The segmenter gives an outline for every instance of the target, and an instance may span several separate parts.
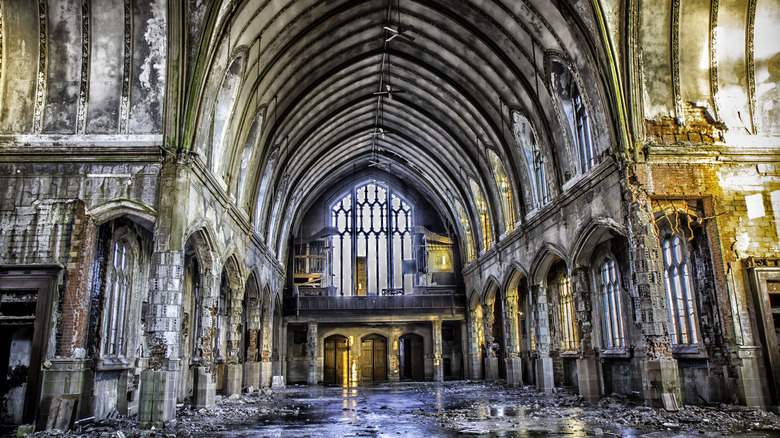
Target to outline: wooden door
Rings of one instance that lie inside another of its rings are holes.
[[[347,384],[349,379],[348,375],[349,351],[347,338],[342,336],[333,336],[325,339],[324,382],[328,383]]]
[[[402,379],[409,379],[419,381],[424,380],[423,338],[415,334],[409,334],[401,337],[400,342],[401,356]]]
[[[364,338],[361,343],[361,369],[363,381],[383,381],[387,379],[387,342],[384,337],[377,335],[371,335]]]

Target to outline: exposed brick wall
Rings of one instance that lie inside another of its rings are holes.
[[[714,122],[705,109],[688,104],[684,108],[685,125],[680,123],[672,117],[663,117],[658,120],[645,120],[645,127],[646,142],[664,145],[669,145],[686,142],[702,144],[710,144],[724,140],[723,135],[725,127],[721,124]]]
[[[85,349],[82,353],[77,355],[86,354],[87,327],[89,322],[89,304],[91,280],[97,235],[97,228],[86,216],[84,203],[78,200],[75,205],[72,232],[70,236],[69,248],[66,267],[62,304],[62,312],[60,316],[60,331],[57,335],[57,355],[66,356],[72,356],[79,349]]]

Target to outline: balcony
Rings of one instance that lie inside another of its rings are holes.
[[[465,296],[461,293],[456,293],[453,287],[427,287],[425,288],[415,288],[414,294],[402,295],[396,295],[397,291],[389,290],[385,295],[353,296],[337,296],[334,288],[300,288],[300,293],[294,296],[285,298],[284,303],[285,316],[313,316],[324,314],[377,315],[389,316],[396,315],[400,316],[412,314],[419,315],[435,315],[445,313],[453,315],[465,315]]]

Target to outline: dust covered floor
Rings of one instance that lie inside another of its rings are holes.
[[[780,416],[735,405],[685,406],[678,413],[644,407],[638,401],[609,396],[597,402],[585,402],[569,390],[559,390],[550,396],[537,393],[532,387],[512,389],[497,383],[459,381],[442,383],[391,383],[352,388],[292,386],[279,390],[265,390],[246,395],[223,398],[212,408],[195,410],[183,407],[179,410],[179,421],[175,428],[140,430],[132,419],[113,418],[97,423],[84,423],[66,433],[50,431],[37,433],[37,437],[61,436],[108,437],[128,438],[141,436],[166,437],[378,437],[452,437],[457,436],[518,437],[572,436],[677,437],[690,436],[713,437],[739,436],[758,437],[780,437]]]

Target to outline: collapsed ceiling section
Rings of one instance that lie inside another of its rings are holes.
[[[289,2],[252,0],[232,2],[226,0],[206,11],[196,79],[189,105],[196,129],[185,135],[191,147],[199,153],[253,220],[256,228],[272,249],[281,248],[299,217],[320,194],[341,179],[367,168],[396,175],[428,197],[431,203],[456,230],[461,230],[458,204],[463,206],[469,223],[479,223],[471,180],[484,194],[492,222],[490,229],[497,236],[506,231],[495,173],[490,157],[497,157],[506,171],[517,219],[534,208],[526,159],[516,140],[514,113],[530,124],[550,170],[548,178],[558,187],[579,172],[569,147],[573,137],[558,109],[549,80],[554,59],[575,71],[592,114],[596,141],[607,146],[613,137],[601,102],[605,91],[593,69],[602,55],[579,27],[594,23],[589,13],[572,18],[571,5],[545,1],[427,1],[401,0],[330,1],[304,0]]]

